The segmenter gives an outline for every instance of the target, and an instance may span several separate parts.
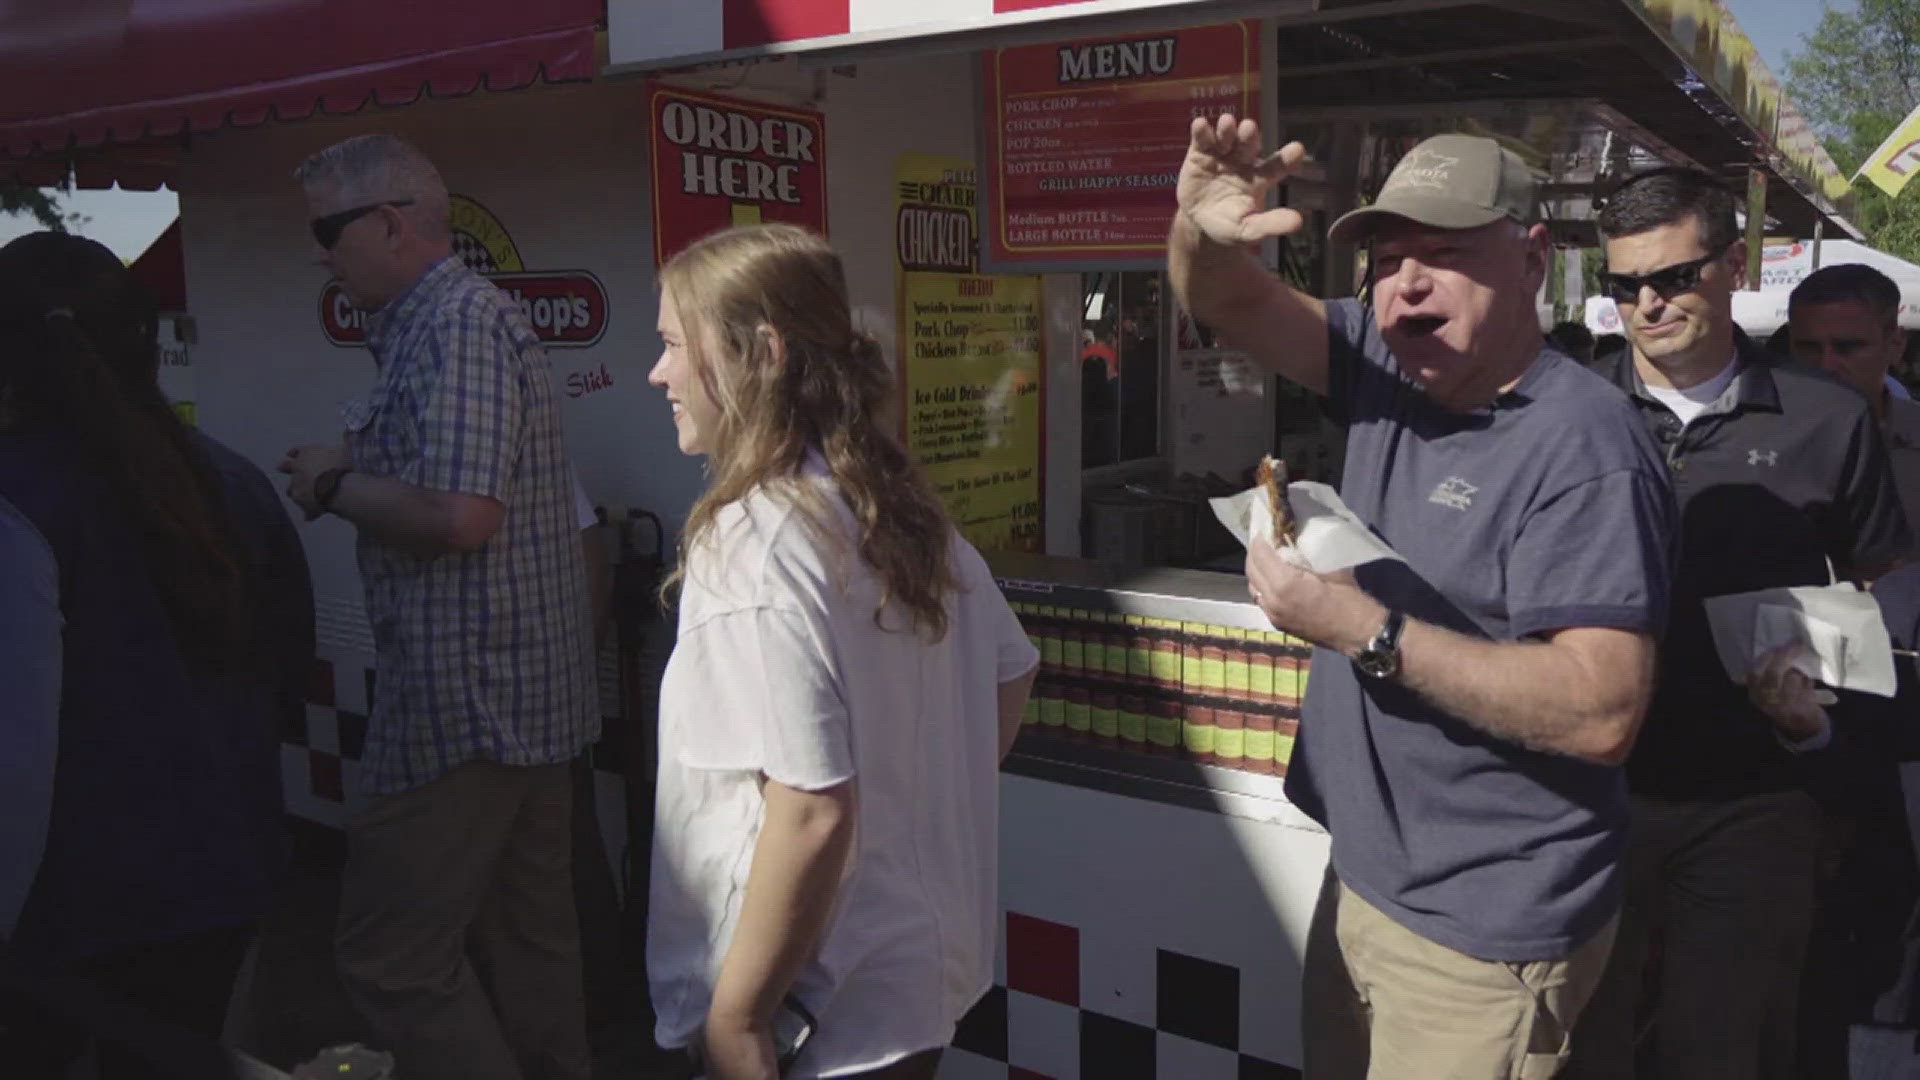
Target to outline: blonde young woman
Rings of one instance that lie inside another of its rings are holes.
[[[875,343],[853,329],[840,260],[821,238],[799,228],[767,224],[716,233],[679,254],[662,269],[659,328],[666,347],[649,380],[667,392],[682,452],[706,457],[710,485],[691,512],[681,539],[678,640],[661,691],[659,778],[648,959],[660,1044],[688,1049],[714,1080],[796,1077],[930,1078],[959,1018],[990,985],[997,916],[998,767],[1016,731],[1038,658],[977,553],[957,536],[933,493],[883,424],[892,380]]]

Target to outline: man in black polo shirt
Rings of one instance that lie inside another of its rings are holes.
[[[1533,222],[1533,180],[1520,160],[1489,139],[1452,135],[1430,138],[1401,159],[1373,204],[1336,222],[1333,237],[1371,245],[1372,308],[1351,300],[1323,302],[1292,290],[1263,267],[1247,244],[1299,230],[1295,211],[1262,209],[1267,191],[1304,153],[1297,143],[1262,159],[1256,124],[1195,122],[1170,240],[1170,272],[1183,301],[1224,339],[1327,400],[1349,429],[1342,493],[1349,506],[1406,559],[1325,578],[1295,566],[1258,538],[1248,554],[1249,586],[1271,621],[1319,646],[1287,793],[1332,835],[1332,858],[1305,952],[1305,1073],[1316,1079],[1549,1076],[1566,1054],[1569,1030],[1604,968],[1619,902],[1626,805],[1620,769],[1641,720],[1666,601],[1674,513],[1657,451],[1622,394],[1543,342],[1532,302],[1547,269],[1547,231]]]
[[[1628,855],[1628,896],[1614,959],[1578,1033],[1575,1074],[1611,1080],[1632,1076],[1636,1011],[1654,1019],[1653,1076],[1689,1080],[1783,1075],[1792,1065],[1796,988],[1811,915],[1818,812],[1803,788],[1806,742],[1790,744],[1731,680],[1718,659],[1704,609],[1705,598],[1772,587],[1827,584],[1832,577],[1870,578],[1905,556],[1910,540],[1881,441],[1865,400],[1837,380],[1801,364],[1770,356],[1738,332],[1731,319],[1731,292],[1743,285],[1747,251],[1738,234],[1733,196],[1704,172],[1663,168],[1628,180],[1611,196],[1599,219],[1608,261],[1607,287],[1620,309],[1631,347],[1597,363],[1633,400],[1663,451],[1683,517],[1671,620],[1660,651],[1660,679],[1644,729],[1627,765],[1634,815]],[[1660,931],[1660,976],[1647,1009],[1636,1008],[1650,927]]]

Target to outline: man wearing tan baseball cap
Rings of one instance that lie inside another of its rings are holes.
[[[1534,212],[1534,182],[1530,171],[1516,155],[1490,138],[1449,133],[1428,138],[1402,157],[1393,169],[1373,204],[1343,214],[1329,232],[1334,242],[1356,242],[1394,217],[1444,230],[1471,230],[1506,219],[1523,227],[1531,223]]]
[[[1368,248],[1372,302],[1314,299],[1291,288],[1260,264],[1256,243],[1300,231],[1298,212],[1266,208],[1267,193],[1305,157],[1298,143],[1263,155],[1256,123],[1229,117],[1193,123],[1169,244],[1170,271],[1180,299],[1227,343],[1327,399],[1328,411],[1349,426],[1343,500],[1405,559],[1326,577],[1295,565],[1257,537],[1246,560],[1250,591],[1274,626],[1316,642],[1316,664],[1286,785],[1290,799],[1329,830],[1332,854],[1305,955],[1305,1074],[1313,1080],[1552,1075],[1567,1058],[1573,1024],[1605,965],[1618,913],[1626,801],[1619,767],[1634,742],[1650,689],[1655,640],[1665,618],[1675,513],[1658,451],[1623,393],[1543,342],[1533,303],[1549,263],[1546,230],[1533,222],[1534,183],[1524,163],[1491,139],[1449,134],[1425,140],[1399,161],[1372,204],[1340,217],[1331,237]]]

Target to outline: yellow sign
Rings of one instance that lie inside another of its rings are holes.
[[[480,273],[521,271],[525,269],[516,245],[501,223],[488,209],[472,198],[460,195],[451,195],[450,200],[450,218],[456,249],[470,268]]]
[[[1911,112],[1863,163],[1860,173],[1890,196],[1897,196],[1920,167],[1920,107]]]
[[[900,289],[900,364],[906,446],[933,482],[964,537],[983,550],[1041,551],[1042,547],[1043,374],[1041,282],[1037,276],[992,276],[970,273],[977,250],[974,171],[972,163],[908,153],[898,161],[896,195],[896,231]]]

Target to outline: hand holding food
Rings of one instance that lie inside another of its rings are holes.
[[[1260,460],[1257,473],[1258,484],[1264,492],[1273,521],[1273,542],[1278,549],[1295,545],[1299,531],[1290,511],[1286,493],[1287,473],[1286,463],[1267,455]]]

